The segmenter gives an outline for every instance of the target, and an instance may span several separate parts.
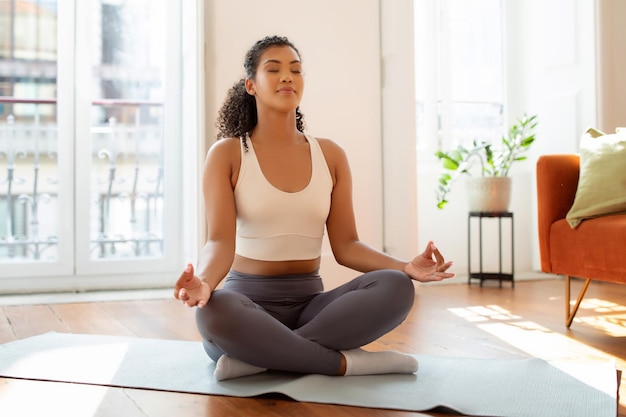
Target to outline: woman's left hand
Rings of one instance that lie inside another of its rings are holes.
[[[444,258],[436,247],[432,241],[427,244],[426,249],[405,266],[404,272],[409,275],[412,279],[422,282],[440,281],[449,278],[456,276],[454,273],[445,272],[452,266],[452,261],[445,262]]]

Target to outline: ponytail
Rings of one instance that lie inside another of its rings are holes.
[[[236,137],[240,138],[245,146],[246,136],[251,133],[257,123],[257,111],[255,98],[246,91],[245,84],[245,80],[241,79],[230,88],[224,103],[219,111],[217,121],[218,135],[217,139],[231,137]]]

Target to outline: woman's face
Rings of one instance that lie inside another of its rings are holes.
[[[257,102],[257,107],[260,105],[267,106],[279,111],[294,111],[299,105],[302,98],[304,83],[300,59],[297,53],[291,48],[287,46],[269,47],[261,56],[254,80],[246,79],[246,87],[249,93],[255,95]]]

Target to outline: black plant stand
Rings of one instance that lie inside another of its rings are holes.
[[[503,281],[510,281],[513,289],[514,287],[514,227],[513,212],[507,212],[489,213],[485,212],[469,212],[468,221],[468,284],[471,284],[472,280],[479,279],[481,288],[485,280],[498,280],[501,289]],[[498,246],[499,268],[498,272],[487,272],[483,271],[483,252],[482,223],[484,218],[498,218]],[[511,232],[511,258],[510,273],[504,273],[502,266],[502,219],[510,218]],[[471,234],[471,222],[472,218],[478,218],[479,224],[479,272],[472,272],[471,259],[471,249],[472,245]]]

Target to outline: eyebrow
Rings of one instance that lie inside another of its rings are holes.
[[[264,65],[268,64],[275,63],[279,64],[282,63],[280,60],[274,59],[268,59],[263,63]],[[301,63],[299,59],[298,61],[297,59],[290,62],[288,63],[290,64],[294,64]]]

